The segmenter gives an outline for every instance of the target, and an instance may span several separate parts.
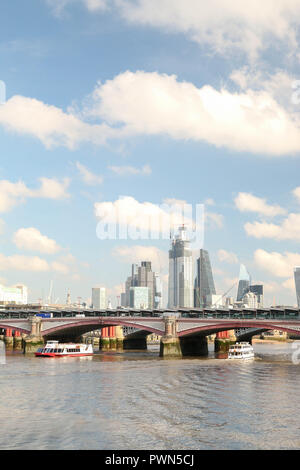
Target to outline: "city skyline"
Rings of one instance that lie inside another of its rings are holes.
[[[178,2],[161,2],[160,17],[152,17],[143,2],[124,1],[128,8],[117,9],[116,3],[77,1],[43,0],[39,2],[19,2],[19,16],[25,20],[16,26],[14,4],[3,1],[1,13],[7,19],[1,31],[0,59],[1,63],[0,81],[5,83],[6,99],[0,98],[0,283],[6,286],[24,284],[29,287],[29,301],[46,298],[52,280],[56,299],[64,302],[68,288],[74,298],[90,299],[91,286],[100,284],[106,287],[108,296],[115,299],[127,274],[128,265],[147,258],[161,278],[166,290],[169,240],[118,239],[100,240],[96,233],[99,211],[122,206],[122,214],[138,213],[132,228],[143,228],[143,213],[174,202],[205,205],[205,231],[203,248],[210,253],[216,291],[224,293],[238,279],[238,264],[245,264],[256,281],[264,284],[264,303],[296,304],[293,267],[300,265],[299,241],[300,237],[299,120],[297,40],[290,42],[297,10],[291,16],[288,6],[281,5],[276,13],[268,6],[262,11],[259,35],[251,17],[237,7],[234,13],[222,1],[216,25],[214,12],[207,6],[206,27],[203,23],[203,5],[193,6],[194,17],[182,15]],[[279,35],[275,25],[284,17],[284,29]],[[235,28],[229,39],[233,16]],[[213,33],[215,26],[219,30],[218,40]],[[276,44],[276,55],[269,49]],[[255,30],[259,41],[253,40]],[[170,18],[177,18],[176,26]]]

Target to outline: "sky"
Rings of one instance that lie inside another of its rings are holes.
[[[296,305],[293,269],[300,264],[300,0],[255,0],[251,2],[180,0],[4,0],[0,4],[0,233],[0,284],[7,286],[23,283],[29,287],[29,301],[46,300],[53,280],[53,301],[64,303],[69,288],[72,300],[90,301],[92,286],[105,286],[113,305],[122,291],[132,263],[150,260],[163,279],[166,303],[169,238],[160,236],[147,238],[143,235],[148,215],[165,218],[166,205],[187,204],[194,210],[203,203],[205,218],[203,245],[194,246],[194,259],[200,246],[209,251],[217,292],[235,297],[240,263],[246,264],[253,283],[264,283],[266,305]],[[110,224],[126,220],[131,231],[127,238],[115,236],[105,239],[99,235],[99,225],[104,221],[103,213]]]

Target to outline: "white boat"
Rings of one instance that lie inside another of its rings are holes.
[[[254,359],[254,351],[252,346],[247,342],[241,342],[230,346],[228,354],[228,359],[232,359],[235,360],[237,359],[242,360],[240,359],[245,360]]]
[[[76,343],[60,343],[57,341],[48,341],[44,348],[39,348],[35,354],[35,356],[40,357],[67,357],[65,356],[74,357],[89,356],[93,355],[93,348],[91,344],[87,345],[88,344]]]

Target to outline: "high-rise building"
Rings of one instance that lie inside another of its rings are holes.
[[[130,308],[139,309],[148,309],[149,307],[149,288],[147,287],[142,287],[136,286],[130,288]]]
[[[184,226],[179,228],[179,233],[172,241],[171,248],[169,251],[169,278],[168,301],[168,308],[187,307],[193,307],[193,271],[192,252],[190,249],[190,242],[187,237],[187,232]]]
[[[137,280],[137,286],[140,287],[148,287],[149,297],[148,302],[148,306],[147,308],[153,309],[155,304],[155,273],[152,271],[151,266],[151,262],[149,261],[142,261],[140,267],[138,267]]]
[[[243,298],[245,294],[249,291],[250,283],[250,276],[246,268],[242,263],[240,266],[239,282],[238,286],[237,301],[242,301]]]
[[[213,277],[211,265],[208,251],[200,248],[200,255],[197,261],[197,274],[195,280],[194,299],[194,303],[195,307],[205,308],[206,307],[213,306],[212,302],[217,300],[215,297],[216,293]],[[218,299],[218,304],[221,302]]]
[[[28,290],[26,286],[24,285],[19,285],[12,287],[6,287],[2,285],[0,285],[0,303],[1,305],[12,304],[27,304],[28,302]]]
[[[247,292],[251,292],[255,294],[257,298],[257,308],[262,308],[263,306],[263,285],[250,285],[249,287],[249,291]]]
[[[154,304],[154,308],[158,309],[162,308],[162,300],[163,302],[162,295],[162,284],[161,279],[159,274],[155,273],[155,293]]]
[[[95,309],[106,309],[107,305],[106,304],[106,288],[102,287],[94,287],[96,288],[92,288],[92,307]]]
[[[258,308],[258,302],[257,295],[253,292],[248,291],[243,297],[242,301],[245,306],[255,309]]]
[[[296,293],[298,307],[300,308],[300,265],[299,267],[295,267],[294,272],[295,283]]]
[[[149,298],[147,302],[147,308],[151,308],[151,309],[155,307],[155,303],[156,281],[155,274],[152,270],[150,261],[142,261],[140,267],[136,264],[132,264],[132,269],[131,276],[128,277],[125,283],[125,301],[123,306],[129,307],[131,304],[130,295],[130,291],[132,287],[148,287],[148,292]]]

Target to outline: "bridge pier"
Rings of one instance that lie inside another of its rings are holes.
[[[161,337],[160,346],[160,357],[169,358],[173,358],[177,357],[178,358],[182,357],[182,353],[180,341],[177,334],[177,319],[174,317],[165,317],[164,322],[165,320],[165,335]]]
[[[15,331],[13,345],[14,349],[18,350],[22,350],[22,344],[23,340],[20,332],[19,331]]]
[[[7,328],[5,331],[5,337],[4,339],[5,345],[7,349],[13,349],[14,338],[13,337],[13,330],[11,328]]]
[[[236,338],[233,330],[228,330],[230,331],[223,331],[216,334],[216,336],[214,344],[215,348],[215,352],[228,352],[229,350],[230,345],[231,345],[236,343]]]
[[[23,353],[25,354],[29,353],[33,353],[37,351],[37,349],[44,346],[44,340],[41,334],[41,325],[42,323],[41,318],[37,317],[33,317],[31,320],[31,334],[23,339]]]
[[[100,345],[101,343],[101,350],[109,350],[110,348],[110,344],[109,331],[108,327],[104,327],[106,328],[102,328],[101,335],[101,340]]]

